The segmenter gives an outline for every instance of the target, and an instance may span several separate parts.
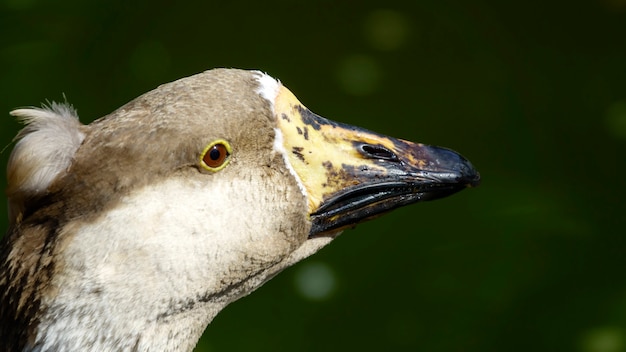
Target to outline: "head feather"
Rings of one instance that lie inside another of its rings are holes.
[[[24,108],[15,110],[10,113],[26,125],[18,134],[15,139],[17,143],[9,159],[7,170],[7,179],[8,183],[7,194],[9,201],[9,216],[11,223],[19,222],[27,200],[45,195],[54,180],[65,174],[72,161],[76,151],[83,141],[85,136],[75,110],[68,104],[52,103],[41,108]]]

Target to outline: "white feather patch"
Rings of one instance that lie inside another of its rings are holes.
[[[256,71],[257,75],[257,81],[259,82],[259,86],[256,92],[269,102],[272,110],[274,113],[274,103],[279,91],[281,85],[280,81],[279,81],[268,75],[259,71]]]
[[[296,179],[299,189],[306,199],[308,199],[308,193],[301,179],[291,164],[286,150],[285,151],[284,145],[283,134],[279,128],[275,128],[275,137],[273,147],[274,151],[281,154],[283,158],[285,164],[291,175]]]
[[[75,111],[71,106],[65,104],[53,103],[41,108],[26,108],[14,110],[10,113],[26,125],[16,137],[17,143],[10,157],[7,170],[8,174],[9,194],[17,198],[45,193],[52,182],[70,166],[76,151],[86,137],[81,130],[81,124]]]
[[[281,86],[281,82],[268,75],[259,71],[256,71],[258,81],[260,86],[256,89],[258,94],[269,102],[272,112],[275,113],[274,107],[276,98],[278,94]],[[299,188],[304,196],[309,197],[306,189],[299,176],[291,164],[289,160],[287,152],[284,147],[284,140],[282,132],[279,128],[275,128],[275,137],[273,147],[274,151],[281,154],[286,166],[291,174],[296,180]]]

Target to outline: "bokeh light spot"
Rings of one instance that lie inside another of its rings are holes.
[[[607,127],[610,133],[616,137],[622,139],[626,139],[626,101],[619,101],[609,106],[607,110],[606,117],[606,121]]]
[[[355,55],[346,58],[340,62],[337,72],[337,76],[338,82],[343,90],[350,95],[362,96],[371,94],[378,89],[382,75],[382,71],[378,63],[371,57],[363,55]]]
[[[400,12],[389,10],[376,10],[369,14],[364,21],[364,34],[370,45],[376,49],[387,51],[398,49],[406,43],[411,28],[409,19],[405,15]]]
[[[305,263],[299,267],[295,277],[295,285],[298,292],[305,298],[317,301],[328,299],[336,289],[336,277],[333,271],[327,264],[319,262],[313,262],[311,263]]]
[[[621,352],[625,351],[626,345],[626,341],[623,330],[616,327],[604,327],[593,329],[584,334],[582,339],[581,348],[582,352]]]

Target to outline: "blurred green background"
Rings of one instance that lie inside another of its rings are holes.
[[[11,140],[20,127],[7,113],[13,108],[66,99],[76,107],[84,123],[99,117],[158,85],[214,67],[258,68],[282,80],[310,109],[324,116],[394,136],[455,149],[469,158],[483,175],[483,185],[446,199],[407,207],[346,232],[330,246],[275,278],[250,296],[231,305],[213,321],[199,345],[197,351],[557,351],[606,352],[626,351],[626,232],[624,228],[626,184],[626,0],[501,2],[497,1],[246,1],[86,1],[2,0],[0,16],[0,110],[6,116],[0,120],[3,166],[9,156]],[[0,213],[6,213],[6,202],[0,202]]]

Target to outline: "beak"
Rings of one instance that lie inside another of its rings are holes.
[[[312,224],[309,237],[332,236],[344,229],[399,207],[421,201],[432,200],[448,196],[468,187],[478,186],[481,177],[469,161],[459,154],[449,149],[421,144],[385,136],[357,127],[331,121],[315,114],[302,105],[289,90],[281,86],[274,105],[278,126],[283,138],[282,142],[289,161],[307,194],[310,220]]]

